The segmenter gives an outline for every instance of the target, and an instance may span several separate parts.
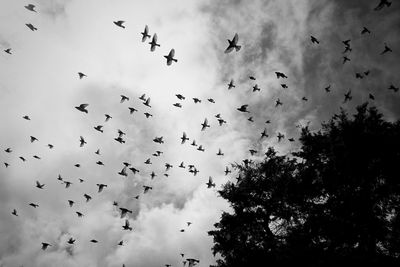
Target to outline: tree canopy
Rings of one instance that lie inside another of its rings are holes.
[[[398,168],[400,164],[400,122],[387,122],[376,108],[365,104],[358,107],[353,119],[343,111],[322,125],[321,130],[312,132],[306,127],[302,129],[300,140],[301,148],[291,156],[278,154],[272,147],[268,149],[262,161],[249,161],[235,165],[239,175],[236,182],[227,182],[218,193],[231,204],[232,212],[223,212],[221,219],[209,233],[214,239],[213,253],[221,256],[217,263],[219,267],[232,266],[255,266],[261,262],[265,266],[283,266],[304,264],[306,266],[336,266],[346,264],[367,264],[393,266],[400,263],[400,184]]]

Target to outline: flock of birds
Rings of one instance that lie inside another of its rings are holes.
[[[130,208],[120,206],[115,200],[113,204],[120,213],[120,218],[124,220],[120,228],[124,231],[133,231],[133,228],[128,218],[133,212]],[[151,37],[150,46],[150,51],[154,51],[161,44],[157,43],[157,34],[150,35],[147,24],[141,34],[141,41],[144,42]],[[122,162],[122,168],[116,173],[121,176],[128,177],[129,170],[134,175],[141,171],[128,162]],[[239,40],[237,32],[232,39],[228,39],[228,45],[224,52],[228,54],[234,51],[239,52],[242,46],[238,44]],[[351,61],[349,55],[352,51],[351,40],[342,40],[344,47],[343,65]],[[153,116],[150,112],[152,107],[150,104],[150,98],[143,94],[139,98],[147,109],[144,115],[148,118]],[[192,267],[199,263],[199,260],[194,258],[185,258],[185,253],[179,253],[183,260],[183,266]],[[195,165],[189,164],[187,167],[184,162],[180,162],[178,168],[186,169],[195,176],[199,171]],[[126,132],[117,128],[115,141],[121,144],[125,144]],[[168,55],[163,56],[167,59],[167,65],[171,65],[174,62],[179,62],[175,58],[175,50],[171,49]],[[89,104],[83,103],[75,106],[76,110],[85,114],[89,114]],[[66,189],[70,188],[73,182],[58,175],[57,179]],[[381,0],[374,10],[378,11],[385,7],[389,7],[392,2],[385,0]],[[237,111],[246,114],[251,114],[248,104],[244,104],[237,108]],[[205,131],[211,127],[207,118],[200,124],[199,131]],[[199,151],[204,152],[205,150],[204,145],[198,145],[194,139],[189,143]],[[367,71],[354,73],[356,78],[361,79],[370,74],[370,70],[365,70]],[[102,193],[109,185],[102,183],[96,184],[98,194]],[[186,144],[190,139],[184,131],[179,139],[182,145]],[[284,80],[289,78],[284,72],[275,72],[277,80]],[[215,116],[220,127],[227,123],[222,117],[220,113]],[[380,54],[383,55],[394,51],[384,42],[384,48]],[[206,184],[207,188],[214,188],[216,185],[211,175]],[[344,94],[344,103],[352,100],[351,89]],[[162,145],[165,141],[163,136],[157,136],[152,140],[156,143]],[[143,195],[153,189],[152,185],[142,185]],[[41,244],[41,249],[46,250],[53,245],[50,242],[44,241]],[[71,208],[76,207],[76,200],[68,199],[65,203]],[[164,176],[169,176],[168,171],[174,166],[169,163],[165,163],[165,169]],[[83,147],[87,145],[86,139],[81,135],[79,138],[79,146]],[[34,185],[41,190],[45,190],[46,185],[37,180]],[[320,45],[320,40],[314,36],[310,36],[311,43],[315,45]],[[130,97],[125,95],[121,95],[120,102],[122,104],[130,101]],[[97,132],[103,133],[105,125],[98,125],[93,127]],[[31,12],[37,12],[34,4],[30,4],[24,7]],[[124,21],[120,20],[112,22],[119,27],[125,29]],[[227,85],[227,89],[230,90],[236,87],[233,78]],[[92,196],[84,192],[83,197],[86,203],[92,200]],[[77,240],[72,236],[67,240],[68,245],[73,246]],[[267,130],[265,127],[261,134],[260,139],[268,138]],[[104,114],[104,124],[112,119],[112,115]],[[283,133],[278,132],[276,136],[279,142],[285,138]],[[366,26],[361,31],[361,35],[372,33]],[[256,83],[252,88],[253,93],[262,90]],[[391,84],[388,89],[398,93],[399,88]],[[31,30],[35,31],[39,30],[33,25],[29,23],[25,25]],[[187,98],[181,94],[175,94],[178,100],[183,101]],[[162,155],[164,151],[158,150],[151,156],[158,157]],[[40,207],[38,203],[31,202],[28,205],[35,209]],[[128,107],[130,114],[133,114],[139,110],[134,107]],[[30,136],[30,143],[39,142],[38,138],[34,136]],[[278,98],[275,103],[276,108],[283,105],[283,102]],[[79,80],[87,77],[86,73],[78,72]],[[227,175],[232,172],[227,165],[223,174]],[[3,150],[9,154],[14,152],[12,148],[8,147]],[[195,96],[192,101],[196,104],[203,101]],[[148,165],[152,164],[152,158],[150,157],[143,162]],[[81,211],[75,211],[76,215],[80,218],[85,216]],[[7,47],[4,52],[11,55],[13,50]],[[11,214],[15,216],[19,216],[17,209],[13,209]],[[249,151],[252,156],[259,152],[251,148]],[[222,150],[218,149],[216,156],[224,156]],[[24,115],[23,120],[31,121],[30,115]],[[100,166],[106,166],[100,159],[95,163]],[[157,175],[153,170],[150,175],[152,181]],[[331,91],[331,86],[329,85],[323,89],[328,93]],[[172,105],[178,108],[182,108],[182,104],[178,102]],[[285,89],[289,87],[286,83],[280,83],[281,87]],[[55,148],[53,144],[46,144],[50,150]],[[99,156],[102,154],[98,148],[94,153]],[[27,158],[19,155],[19,159],[25,162]],[[10,168],[10,163],[4,162],[5,168]],[[215,103],[215,99],[209,98],[207,102]],[[33,155],[33,158],[40,160],[41,156]],[[100,242],[94,238],[89,241],[95,243]],[[249,76],[250,80],[256,81],[255,76]],[[369,94],[369,98],[373,100],[375,99],[374,95]],[[288,138],[288,141],[295,142],[295,138]],[[122,239],[117,245],[122,246],[124,241]],[[253,117],[249,116],[248,120],[253,123]],[[304,96],[302,101],[308,101],[308,97]],[[247,159],[243,161],[247,165],[250,161]],[[83,183],[85,179],[79,179],[79,183]],[[187,222],[187,227],[191,226],[192,222]],[[81,167],[79,163],[74,165],[77,168]],[[183,227],[179,232],[186,232]],[[140,195],[136,195],[134,198],[139,199]],[[265,123],[272,123],[268,119]],[[169,264],[165,264],[166,267],[172,266]]]

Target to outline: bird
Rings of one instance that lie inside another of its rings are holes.
[[[62,182],[65,184],[65,188],[69,188],[72,183],[73,182],[66,181]]]
[[[139,97],[140,100],[145,101],[146,101],[146,100],[145,96],[147,95],[143,94]]]
[[[363,75],[362,74],[357,72],[356,74],[355,72],[355,77],[358,79],[362,79],[363,77]]]
[[[351,39],[346,39],[348,40],[343,40],[342,42],[346,47],[350,47],[350,43]]]
[[[113,21],[113,23],[117,26],[125,29],[125,26],[123,24],[126,22],[121,20],[120,20],[118,21]]]
[[[330,92],[331,85],[328,85],[328,86],[324,88],[327,93]]]
[[[17,216],[18,216],[16,209],[13,209],[12,214],[12,215]]]
[[[105,121],[105,122],[109,121],[112,117],[108,114],[104,114],[106,118]]]
[[[198,150],[204,152],[205,150],[201,144],[197,149]]]
[[[184,162],[182,161],[178,167],[181,168],[185,168]]]
[[[285,89],[289,88],[288,87],[287,84],[281,84],[281,87]]]
[[[71,237],[70,237],[68,241],[66,242],[71,245],[74,244],[76,240]]]
[[[35,12],[37,12],[35,9],[35,5],[31,4],[27,4],[29,5],[24,6],[27,10]]]
[[[295,141],[294,138],[288,138],[288,141],[293,142]]]
[[[124,245],[123,244],[123,240],[122,240],[117,244],[120,246]]]
[[[123,143],[125,143],[125,139],[124,141],[121,136],[118,137],[113,139],[122,144]]]
[[[246,104],[244,105],[240,106],[242,107],[237,108],[238,111],[243,112],[248,112],[249,113],[248,109],[247,111],[248,105]]]
[[[10,165],[6,162],[4,162],[5,167],[8,168],[9,166]]]
[[[157,44],[157,34],[155,33],[152,38],[151,42],[149,42],[150,46],[151,44],[150,51],[154,52],[157,46],[160,47],[160,44]]]
[[[264,128],[263,132],[261,134],[261,139],[265,137],[266,137],[267,139],[268,135],[265,128]]]
[[[189,261],[188,262],[188,267],[192,267],[196,265],[196,264],[200,262],[199,260],[190,258],[185,260]]]
[[[174,166],[168,163],[165,164],[166,170],[167,171],[173,167]]]
[[[79,72],[78,71],[79,79],[81,79],[85,77],[87,77],[87,75],[81,72]]]
[[[89,104],[80,104],[80,105],[75,107],[76,109],[82,112],[87,113],[88,113],[88,110],[85,108],[87,108]]]
[[[30,142],[33,143],[34,141],[38,141],[38,139],[36,137],[32,136],[30,136]]]
[[[37,159],[41,159],[42,158],[36,155],[34,155],[33,158]]]
[[[225,172],[224,170],[225,175],[229,175],[227,174],[231,173],[231,169],[230,171],[229,169],[226,165]]]
[[[236,32],[232,40],[227,39],[227,40],[229,44],[227,48],[225,49],[224,53],[229,53],[233,51],[233,49],[235,49],[237,53],[241,48],[241,46],[237,44],[239,38],[237,33]]]
[[[30,23],[26,24],[25,25],[32,31],[36,31],[37,29],[35,26]]]
[[[12,54],[11,50],[13,49],[10,48],[8,48],[3,51],[6,53],[7,53],[11,55]]]
[[[168,55],[164,55],[164,56],[167,60],[167,64],[168,66],[172,64],[173,60],[175,62],[178,62],[178,60],[174,58],[175,54],[175,50],[173,49],[171,49]]]
[[[94,239],[93,239],[89,241],[93,243],[98,243],[98,240]]]
[[[133,113],[138,111],[138,110],[132,107],[128,107],[130,114],[134,114]]]
[[[142,38],[142,42],[145,42],[147,38],[148,38],[152,37],[149,35],[149,30],[147,25],[146,24],[143,32],[141,32]]]
[[[146,112],[146,113],[143,114],[147,117],[145,118],[148,118],[153,116],[153,115],[149,113]]]
[[[366,70],[368,71],[364,71],[364,75],[367,76],[369,75],[370,71],[371,70]]]
[[[385,54],[389,52],[393,52],[391,48],[388,47],[386,43],[384,43],[384,47],[385,46],[383,51],[380,53],[381,55]]]
[[[105,184],[96,184],[98,187],[98,193],[102,192],[105,187],[107,187],[107,185]]]
[[[133,167],[130,167],[132,168],[128,168],[134,173],[132,174],[137,174],[135,173],[141,172],[139,170]]]
[[[126,219],[125,222],[126,223],[122,226],[123,230],[127,230],[132,231],[133,230],[131,226],[130,225],[129,221]]]
[[[231,80],[228,84],[228,90],[233,89],[231,88],[235,88],[234,80],[232,78]]]
[[[59,174],[57,178],[58,179],[56,180],[63,181],[63,179],[61,175]]]
[[[143,163],[148,164],[152,164],[150,158],[149,158]]]
[[[94,129],[102,133],[103,133],[102,127],[104,127],[102,125],[98,125],[94,127]]]
[[[40,189],[44,189],[42,188],[46,185],[44,184],[40,184],[40,182],[38,181],[36,181],[36,187]]]
[[[223,119],[218,119],[219,125],[220,126],[221,126],[225,123],[226,125],[226,121]]]
[[[251,88],[253,88],[253,92],[260,91],[260,87],[259,89],[258,84],[256,84]]]
[[[208,121],[206,117],[204,121],[201,125],[202,125],[201,131],[203,131],[208,127],[210,127],[210,124],[209,126]]]
[[[280,142],[282,138],[283,139],[285,137],[282,133],[278,132],[277,139],[278,137],[278,142]]]
[[[162,144],[164,143],[163,136],[159,136],[161,137],[156,137],[152,140],[157,143]]]
[[[11,153],[12,151],[12,149],[10,148],[8,148],[4,150],[6,153]]]
[[[76,213],[79,218],[83,217],[85,215],[82,213],[77,211]]]
[[[369,93],[369,99],[374,100],[375,100],[375,98],[373,94]]]
[[[184,144],[188,139],[189,141],[189,139],[184,131],[183,134],[181,138],[180,137],[181,141],[181,144]]]
[[[344,65],[347,61],[351,61],[350,58],[346,57],[348,56],[343,56],[343,63]]]
[[[39,205],[35,203],[30,203],[29,205],[35,208],[39,207]]]
[[[181,103],[174,103],[173,106],[180,108],[182,108],[182,107]]]
[[[344,94],[345,98],[343,103],[347,103],[346,102],[351,100],[352,98],[351,94],[351,90],[349,90],[345,95]]]
[[[284,104],[280,101],[279,97],[276,101],[275,107],[279,107],[277,106],[282,105]]]
[[[248,121],[253,122],[254,122],[254,121],[252,116],[248,118]]]
[[[155,171],[152,171],[150,175],[152,180],[153,178],[154,180],[154,177],[158,176],[153,172]]]
[[[119,175],[127,177],[128,176],[126,172],[127,167],[126,166],[119,172],[118,173]]]
[[[88,202],[93,198],[91,196],[85,193],[84,196],[86,200],[86,202]]]
[[[201,103],[201,100],[197,98],[192,98],[195,104],[200,103]]]
[[[393,90],[394,92],[398,92],[399,91],[399,87],[395,87],[392,83],[388,88],[389,90]]]
[[[97,149],[95,153],[95,154],[100,155],[100,149]]]
[[[249,151],[251,155],[252,156],[258,152],[257,150],[251,149]]]
[[[224,153],[222,153],[221,149],[219,149],[216,155],[220,156],[224,156]]]
[[[24,162],[27,160],[23,157],[21,156],[19,158]]]
[[[75,202],[72,200],[68,200],[68,203],[71,208]]]
[[[51,244],[44,242],[40,243],[42,244],[42,248],[41,246],[42,250],[46,250],[50,245],[51,247]]]
[[[364,26],[361,32],[361,34],[365,34],[366,33],[370,34],[371,33],[369,29],[365,27]]]
[[[257,79],[253,76],[249,76],[250,81],[251,80],[255,80],[254,81]]]
[[[306,102],[307,101],[309,100],[304,96],[303,95],[302,100]]]
[[[316,37],[312,36],[310,36],[311,42],[314,43],[319,44],[320,43],[318,39]]]
[[[208,188],[215,187],[215,183],[213,183],[213,180],[211,176],[209,176],[209,181],[206,183],[207,187]]]
[[[151,108],[150,103],[150,98],[151,97],[147,98],[143,104],[146,106]]]
[[[129,97],[128,97],[124,95],[120,95],[121,98],[120,103],[122,103],[126,100],[129,101]]]
[[[380,0],[380,1],[376,7],[373,9],[376,11],[378,11],[382,9],[382,8],[386,6],[386,7],[390,7],[391,6],[391,2],[390,2],[387,0]]]
[[[197,146],[196,141],[194,139],[191,144],[193,146]]]
[[[215,100],[212,98],[208,98],[207,100],[211,103],[215,103]]]
[[[144,190],[144,194],[148,192],[148,191],[154,189],[152,187],[148,186],[143,186]]]
[[[349,46],[346,46],[344,52],[343,50],[343,54],[349,52],[353,51],[351,50],[353,49]]]
[[[280,72],[275,72],[276,75],[278,79],[281,78],[288,78],[284,73]]]
[[[120,209],[119,207],[120,213],[121,211],[120,217],[123,218],[126,214],[131,213],[132,215],[133,211],[126,208],[121,207]]]
[[[87,143],[81,135],[80,138],[80,147],[83,147],[86,143],[87,145]]]
[[[185,97],[184,96],[180,94],[176,94],[175,96],[180,100],[185,100]]]
[[[29,116],[28,115],[24,115],[26,116],[23,116],[23,119],[27,120],[31,120]]]
[[[48,149],[53,149],[54,146],[52,144],[48,144],[46,145],[50,148]]]

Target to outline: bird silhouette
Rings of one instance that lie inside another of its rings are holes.
[[[181,141],[181,144],[184,144],[188,139],[189,141],[189,139],[184,131],[183,134],[181,138],[180,137]]]
[[[227,174],[231,173],[231,169],[230,171],[229,169],[226,165],[224,173],[226,174],[224,175],[229,175]]]
[[[191,144],[193,146],[197,146],[196,141],[194,139]]]
[[[275,107],[279,107],[277,106],[282,105],[284,104],[280,101],[279,97],[276,101]]]
[[[150,38],[148,26],[146,24],[143,32],[141,32],[142,38],[142,42],[145,42],[147,38]]]
[[[6,153],[11,153],[12,151],[12,149],[10,148],[8,148],[4,150]]]
[[[125,222],[126,223],[122,226],[123,230],[127,230],[132,231],[133,230],[131,226],[130,225],[129,221],[126,219]]]
[[[137,174],[135,173],[141,172],[139,170],[133,167],[130,167],[132,168],[128,168],[134,173],[132,174]]]
[[[6,53],[7,53],[11,55],[12,54],[11,50],[13,49],[10,48],[8,48],[3,51]]]
[[[13,209],[12,214],[12,215],[17,216],[18,216],[16,209]]]
[[[245,105],[240,106],[242,107],[237,108],[238,111],[243,112],[248,112],[249,113],[248,109],[247,111],[248,105],[247,104]]]
[[[248,121],[253,122],[254,122],[254,121],[252,116],[248,118]]]
[[[284,73],[280,72],[275,72],[276,75],[278,79],[281,78],[286,78],[284,79],[288,78]]]
[[[201,131],[203,131],[208,127],[209,129],[210,125],[209,126],[208,121],[206,117],[204,121],[201,125],[202,125]]]
[[[105,184],[96,184],[98,187],[98,193],[102,192],[105,187],[107,187],[107,185]]]
[[[46,184],[40,184],[40,182],[38,181],[36,181],[36,187],[40,189],[43,189],[45,185]]]
[[[23,6],[28,10],[33,12],[37,12],[35,9],[35,5],[31,4],[27,4],[29,5]]]
[[[153,116],[153,115],[149,113],[146,112],[146,113],[143,114],[147,117],[145,118],[148,118]]]
[[[205,150],[201,144],[197,149],[198,150],[204,152]]]
[[[195,104],[200,103],[201,103],[201,100],[197,98],[192,98]]]
[[[149,42],[150,46],[151,44],[150,51],[154,52],[157,46],[160,47],[160,44],[157,43],[157,34],[155,33],[152,38],[151,42]]]
[[[218,119],[219,126],[221,126],[225,123],[226,125],[227,122],[223,119]]]
[[[36,141],[38,141],[38,139],[36,137],[32,136],[30,136],[30,142],[32,143]]]
[[[23,157],[21,156],[19,158],[24,162],[27,160]]]
[[[71,186],[72,182],[68,181],[64,181],[63,183],[65,184],[65,188],[69,188]]]
[[[87,77],[87,75],[81,72],[79,72],[78,71],[79,79],[81,79],[85,77]]]
[[[363,77],[364,76],[360,73],[355,73],[355,77],[358,79],[362,79]]]
[[[389,90],[393,90],[394,92],[398,92],[399,91],[399,87],[395,87],[392,83],[388,88]]]
[[[285,89],[289,88],[288,87],[287,84],[281,84],[281,87]]]
[[[361,34],[366,34],[366,33],[370,34],[371,33],[369,29],[365,27],[364,26],[361,32]]]
[[[147,98],[143,104],[146,106],[151,108],[150,103],[150,98],[151,97]]]
[[[326,92],[330,92],[331,85],[328,85],[328,86],[324,88]]]
[[[146,101],[146,97],[145,99],[146,95],[144,94],[143,94],[138,98],[141,99],[139,100]]]
[[[119,175],[127,177],[128,176],[126,171],[127,167],[126,166],[119,172],[118,173]]]
[[[120,103],[122,103],[126,101],[129,101],[129,97],[128,97],[124,95],[120,95],[121,98]]]
[[[228,90],[229,90],[236,87],[235,86],[233,79],[232,78],[228,85]]]
[[[320,43],[318,39],[316,37],[312,36],[310,36],[311,42],[314,43],[319,44]]]
[[[71,245],[74,244],[76,240],[71,237],[70,237],[68,241],[66,242]]]
[[[173,60],[175,62],[178,62],[178,60],[174,58],[175,54],[175,50],[173,49],[171,49],[169,53],[169,54],[164,56],[167,60],[167,64],[168,66],[172,64]]]
[[[6,162],[4,162],[5,167],[8,168],[9,166],[10,165]]]
[[[76,213],[79,218],[83,217],[85,215],[82,213],[77,211]]]
[[[261,139],[265,137],[266,139],[268,137],[267,130],[264,128],[263,132],[261,134]]]
[[[105,122],[109,121],[112,117],[108,114],[104,114],[106,118],[105,121]]]
[[[86,200],[86,202],[88,202],[93,198],[91,196],[85,193],[84,196]]]
[[[207,100],[211,103],[215,103],[215,100],[212,98],[208,98]]]
[[[50,245],[51,247],[51,244],[44,242],[41,243],[42,247],[41,246],[42,250],[46,250]]]
[[[233,51],[233,49],[235,49],[237,53],[241,48],[241,46],[237,44],[238,42],[238,38],[239,40],[238,34],[236,33],[233,38],[232,40],[227,39],[227,40],[229,44],[227,48],[225,49],[224,53],[229,53]]]
[[[253,92],[260,91],[260,87],[259,89],[258,84],[255,84],[253,87]]]
[[[148,164],[152,164],[151,161],[151,159],[149,158],[143,163]]]
[[[81,135],[80,137],[80,147],[83,147],[86,143],[87,145],[87,143],[83,137]]]
[[[376,7],[373,9],[376,11],[378,11],[382,9],[382,8],[386,6],[386,7],[390,7],[391,6],[391,2],[390,2],[387,0],[380,0],[380,1]]]
[[[31,120],[29,116],[28,115],[24,115],[26,116],[23,116],[23,119],[27,120]]]
[[[375,100],[375,98],[373,94],[369,93],[369,99],[374,100]]]
[[[46,145],[50,148],[48,149],[53,149],[54,146],[52,144],[48,144]]]
[[[29,203],[29,205],[35,208],[38,208],[40,206],[38,204],[34,203]]]
[[[144,194],[148,192],[148,191],[154,189],[152,187],[148,186],[143,186],[144,192]]]
[[[216,155],[219,156],[224,156],[224,153],[222,153],[221,149],[218,149],[218,151]]]
[[[121,207],[120,209],[119,207],[120,213],[121,211],[120,216],[121,218],[125,217],[128,213],[131,213],[132,215],[133,211],[126,208]]]
[[[351,50],[353,49],[349,46],[346,46],[344,52],[343,50],[343,54],[349,52],[353,51]]]
[[[102,133],[103,133],[103,129],[102,131],[103,126],[102,125],[98,125],[94,127],[94,129]]]
[[[349,39],[345,40],[342,41],[342,42],[346,47],[350,47],[350,44],[351,40]]]
[[[351,90],[349,90],[345,95],[344,94],[345,98],[343,103],[345,103],[351,100],[352,99]]]
[[[305,97],[302,97],[302,100],[306,102],[307,101],[309,100]]]
[[[182,108],[182,107],[181,103],[174,103],[173,106],[180,108]]]
[[[180,100],[185,100],[185,97],[184,96],[180,94],[176,94],[175,96]]]
[[[282,133],[278,132],[277,139],[278,137],[278,142],[280,142],[282,138],[283,139],[285,137]]]
[[[163,136],[159,136],[161,137],[156,137],[152,140],[157,143],[162,144],[164,143]]]
[[[213,180],[211,176],[209,176],[209,181],[206,183],[207,187],[208,188],[215,187],[215,183],[213,183]]]
[[[346,56],[343,56],[343,63],[344,65],[347,61],[351,61],[349,60],[351,59]]]
[[[251,80],[255,80],[254,81],[257,79],[253,76],[249,76],[250,81]]]
[[[87,113],[88,113],[88,110],[85,108],[87,108],[89,104],[80,104],[80,105],[75,107],[76,109],[82,112]]]
[[[91,239],[90,242],[94,243],[98,243],[98,240],[94,239]]]
[[[381,55],[385,54],[389,52],[393,52],[391,48],[388,47],[386,43],[384,43],[384,50],[380,53]]]
[[[120,20],[118,21],[113,21],[113,23],[117,26],[125,29],[125,26],[123,24],[126,22],[121,20]]]
[[[36,155],[35,155],[32,157],[39,160],[40,159],[42,158]]]
[[[37,29],[35,26],[30,23],[26,24],[25,25],[32,31],[36,31]]]
[[[75,202],[72,200],[68,200],[68,203],[71,208]]]

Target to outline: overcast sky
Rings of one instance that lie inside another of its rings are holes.
[[[22,266],[139,266],[181,266],[184,258],[200,259],[198,266],[208,266],[216,261],[211,250],[213,239],[206,234],[219,219],[222,210],[229,211],[229,206],[216,192],[228,180],[235,181],[235,171],[225,177],[225,167],[245,159],[262,157],[268,146],[275,146],[283,155],[298,149],[299,125],[309,124],[312,129],[319,129],[320,123],[327,120],[342,107],[352,114],[356,106],[367,101],[379,108],[389,120],[399,119],[400,110],[399,93],[388,89],[392,85],[399,87],[400,16],[398,0],[378,11],[373,10],[379,0],[209,1],[171,0],[167,1],[99,0],[0,0],[0,265],[5,267]],[[146,24],[151,34],[157,33],[160,46],[152,53],[148,41],[141,42],[141,34]],[[239,36],[240,52],[223,53],[236,32]],[[128,169],[128,178],[117,174],[124,167],[123,162],[128,162],[141,171],[135,175]],[[177,61],[167,66],[165,57],[173,47]],[[115,141],[118,128],[126,133],[124,145]],[[122,220],[118,207],[124,207],[134,211]],[[143,94],[151,98],[151,108],[144,106],[139,98]],[[80,112],[73,107],[88,102],[88,114]],[[352,51],[344,54],[345,45],[341,42],[349,38]],[[129,219],[133,231],[122,231],[125,219]],[[206,149],[203,153],[190,144],[194,139]],[[57,179],[59,174],[73,184],[68,188]],[[247,103],[250,113],[240,113],[237,108]],[[211,127],[201,132],[201,124],[206,117]],[[207,189],[208,176],[213,177],[216,187]],[[200,171],[196,176],[188,172],[191,163]],[[97,192],[97,182],[109,185],[101,193]],[[350,90],[353,100],[344,103],[344,94]],[[185,131],[190,139],[182,146],[180,138]],[[277,79],[275,71],[286,73],[288,79]],[[237,86],[229,91],[227,85],[232,78]],[[228,123],[218,126],[217,113]],[[120,104],[120,94],[128,96],[130,100]],[[153,143],[154,137],[164,138],[164,144]],[[118,27],[112,21],[123,20],[125,28]],[[87,144],[79,147],[79,137],[84,136]],[[41,248],[41,242],[52,244],[44,252]],[[96,125],[103,125],[104,134],[94,130]],[[285,139],[278,143],[277,132],[285,134]],[[36,13],[23,7],[34,3]],[[259,139],[265,127],[269,138]],[[166,162],[174,166],[170,171],[164,171]],[[143,185],[154,189],[143,195]],[[68,245],[67,240],[71,237],[77,240],[74,245]],[[319,45],[311,42],[311,34],[319,40]],[[127,107],[135,107],[138,111],[131,115]],[[251,92],[255,83],[260,88],[260,92]],[[45,184],[43,189],[36,188],[36,181]],[[31,23],[38,31],[32,31],[25,25]],[[259,152],[251,157],[248,149],[254,149]],[[385,43],[393,51],[384,54]],[[367,27],[371,33],[361,34],[363,27]],[[151,155],[158,150],[164,152],[158,157]],[[68,199],[75,200],[74,206],[69,208]],[[179,100],[175,94],[185,95],[185,100]],[[146,118],[143,112],[150,112],[154,117]],[[75,211],[83,212],[84,216],[79,219]],[[193,97],[201,99],[201,103],[194,104]],[[38,141],[30,143],[30,136],[36,137]],[[219,147],[225,155],[216,156]],[[278,98],[283,106],[274,107]],[[79,80],[78,72],[88,76]],[[186,169],[177,167],[183,160]],[[87,203],[84,194],[93,196]],[[105,113],[113,118],[105,122]],[[143,164],[150,157],[152,165]],[[38,203],[36,210],[28,203]],[[343,64],[343,56],[351,60]],[[151,180],[151,171],[158,175]],[[11,215],[14,208],[19,216]],[[179,102],[183,108],[172,106]],[[324,88],[331,85],[329,94]],[[355,78],[359,72],[364,78]],[[11,55],[3,51],[10,48]],[[376,100],[368,99],[371,93]],[[31,120],[22,119],[27,114]],[[101,160],[105,166],[96,165]]]

